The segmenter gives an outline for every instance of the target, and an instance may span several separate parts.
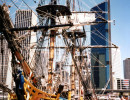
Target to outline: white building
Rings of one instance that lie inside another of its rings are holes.
[[[10,89],[14,88],[12,86],[12,81],[13,81],[12,77],[12,73],[11,60],[12,55],[11,54],[10,50],[9,50],[7,41],[6,41],[4,37],[3,42],[3,61],[2,58],[1,48],[2,50],[1,41],[1,32],[0,35],[0,84],[2,84]],[[1,87],[0,90],[0,100],[3,100],[3,91]],[[4,92],[4,98],[6,99],[8,94]]]
[[[8,47],[8,44],[6,40],[5,39],[4,37],[3,42],[3,51],[4,49],[3,54],[3,61],[2,60],[2,53],[0,52],[0,83],[2,83],[7,86],[7,87],[11,89],[12,87],[12,75],[11,60],[11,53]],[[0,50],[1,52],[1,40],[0,42]],[[0,35],[0,40],[1,38],[1,33]],[[3,63],[3,64],[2,66],[2,61]]]
[[[113,78],[113,88],[116,89],[117,89],[117,78],[120,78],[121,80],[122,76],[122,71],[123,73],[121,66],[121,59],[120,48],[112,48],[112,70],[113,76],[112,74]]]
[[[117,79],[117,89],[122,89],[120,90],[125,89],[130,89],[130,85],[129,84],[130,80],[128,79]]]
[[[32,59],[34,56],[35,49],[30,49],[34,44],[35,42],[36,44],[36,32],[32,31],[20,31],[18,34],[20,45],[21,43],[22,48],[21,53],[22,51],[22,54],[27,62],[30,63],[31,63]],[[15,28],[19,28],[26,27],[35,26],[37,23],[37,17],[33,12],[32,10],[18,10],[16,11],[15,20]],[[33,67],[32,65],[31,67]],[[34,64],[34,61],[33,62]]]

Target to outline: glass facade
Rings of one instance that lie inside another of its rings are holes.
[[[107,48],[92,48],[91,51],[91,66],[93,66],[92,69],[92,78],[94,85],[95,83],[96,88],[104,88],[104,87],[109,79],[109,49]],[[107,46],[109,45],[107,41],[108,41],[108,23],[98,23],[100,24],[92,25],[91,28],[91,45],[102,45]],[[104,2],[103,2],[97,5],[90,10],[92,11],[96,11],[99,13],[96,13],[96,19],[97,17],[96,21],[103,21],[108,20],[108,2],[106,1]],[[108,87],[109,88],[110,88],[109,84]],[[99,11],[104,11],[102,12]]]

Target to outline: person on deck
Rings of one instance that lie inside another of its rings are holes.
[[[14,75],[14,79],[16,86],[16,91],[17,99],[20,100],[24,100],[24,77],[21,70],[18,69],[16,74]]]

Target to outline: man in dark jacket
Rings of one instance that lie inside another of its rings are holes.
[[[16,93],[18,100],[24,100],[24,76],[22,75],[22,71],[21,70],[17,70],[17,72],[14,76],[14,80],[16,85]]]

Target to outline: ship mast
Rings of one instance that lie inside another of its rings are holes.
[[[50,38],[50,42],[49,55],[49,60],[48,73],[48,81],[49,91],[53,92],[52,91],[52,86],[53,82],[52,84],[53,76],[53,66],[54,52],[54,47],[55,37],[56,31],[55,30],[51,30]],[[51,0],[51,4],[54,5],[58,4],[57,3],[57,0]],[[51,18],[51,25],[55,25],[55,19],[53,18]],[[51,13],[53,14],[54,15],[55,15],[55,11]]]
[[[71,77],[70,82],[71,80],[71,99],[74,100],[75,98],[75,87],[76,89],[75,84],[75,65],[73,60],[72,59],[72,64],[70,72]],[[75,48],[72,48],[72,58],[75,54]],[[73,0],[73,7],[72,9],[74,12],[75,8],[75,0]],[[75,45],[76,42],[75,39],[72,39],[72,41]]]
[[[112,82],[113,84],[112,73],[112,59],[111,52],[111,48],[109,48],[109,62],[110,76],[110,88],[113,89],[113,85]],[[111,23],[108,23],[108,27],[109,41],[109,46],[111,46]],[[108,0],[108,20],[110,21],[111,20],[110,15],[110,0]]]

